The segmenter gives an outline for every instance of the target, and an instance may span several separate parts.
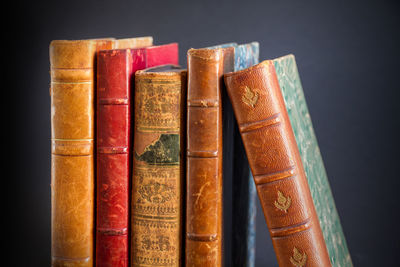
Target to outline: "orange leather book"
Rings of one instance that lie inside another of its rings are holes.
[[[132,254],[131,261],[133,266],[181,266],[182,246],[182,187],[184,183],[184,138],[185,108],[187,81],[186,71],[175,65],[166,65],[135,72],[135,104],[133,178],[132,203],[132,231],[131,246]]]
[[[310,192],[300,156],[276,75],[273,61],[265,61],[257,65],[241,71],[225,74],[225,81],[232,104],[256,186],[278,261],[279,266],[331,266],[328,253]]]
[[[187,119],[187,174],[186,219],[186,266],[222,266],[222,186],[222,105],[221,96],[223,88],[223,74],[233,70],[234,47],[226,48],[204,49],[189,49],[188,54],[188,78]]]
[[[51,85],[50,91],[51,97],[51,140],[52,144],[51,181],[52,216],[51,220],[52,234],[52,266],[93,266],[93,236],[94,214],[94,121],[95,63],[97,51],[117,47],[121,48],[134,45],[141,46],[151,45],[152,41],[151,37],[118,40],[112,39],[78,40],[74,41],[62,40],[52,41],[50,45]]]

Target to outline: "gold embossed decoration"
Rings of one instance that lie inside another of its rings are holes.
[[[285,197],[283,193],[280,191],[278,191],[278,198],[274,203],[275,207],[279,209],[280,210],[284,211],[286,213],[288,209],[291,205],[291,199],[288,195],[288,197]]]
[[[259,96],[257,92],[253,91],[248,87],[246,85],[245,90],[245,91],[242,97],[242,101],[249,106],[252,106],[250,107],[254,108],[256,103],[257,103],[258,99]]]
[[[181,113],[185,102],[183,87],[186,86],[184,72],[154,72],[140,71],[136,73],[135,95],[134,162],[132,186],[132,223],[131,254],[131,267],[137,267],[148,266],[177,267],[181,266],[182,250],[182,195],[181,191],[183,178],[181,162],[183,144],[181,139],[183,120]]]
[[[302,255],[296,247],[294,247],[293,251],[293,255],[290,259],[291,262],[294,266],[299,267],[305,266],[307,260],[307,256],[305,252],[304,251]]]
[[[170,186],[151,180],[149,184],[140,185],[138,191],[141,197],[146,200],[152,203],[163,203],[171,200],[172,198],[173,192],[173,188]]]

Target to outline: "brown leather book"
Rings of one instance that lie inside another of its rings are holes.
[[[225,81],[232,104],[256,186],[278,261],[279,266],[331,266],[329,257],[310,192],[300,156],[276,75],[273,61],[265,61],[257,65],[241,71],[225,74]]]
[[[184,138],[185,108],[187,81],[186,71],[175,65],[166,65],[135,72],[135,110],[133,176],[132,211],[132,231],[131,246],[132,254],[131,261],[133,266],[181,266],[182,244],[182,187],[184,183]]]
[[[189,49],[188,54],[188,72],[187,125],[187,174],[186,219],[186,266],[221,266],[223,261],[222,252],[222,145],[222,107],[221,96],[223,88],[223,74],[233,70],[234,48],[201,49]]]
[[[103,49],[110,49],[135,44],[140,46],[151,45],[152,37],[145,37],[136,39],[124,39],[120,42],[114,39],[78,40],[74,41],[60,40],[52,41],[50,45],[51,83],[50,93],[51,97],[51,135],[52,139],[51,184],[52,216],[51,220],[52,232],[52,266],[93,266],[93,236],[94,214],[94,116],[95,68],[96,52]]]

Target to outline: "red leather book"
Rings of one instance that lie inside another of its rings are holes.
[[[129,266],[129,221],[130,185],[131,175],[132,149],[131,114],[133,99],[134,73],[138,70],[165,64],[178,64],[178,43],[135,49],[117,49],[100,51],[98,56],[97,117],[97,222],[96,245],[96,266]]]

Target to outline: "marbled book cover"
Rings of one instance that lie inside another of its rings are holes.
[[[288,55],[274,60],[275,67],[281,89],[299,150],[307,177],[312,196],[329,254],[332,266],[337,267],[349,267],[353,266],[341,225],[323,162],[308,110],[296,63],[294,55]]]

